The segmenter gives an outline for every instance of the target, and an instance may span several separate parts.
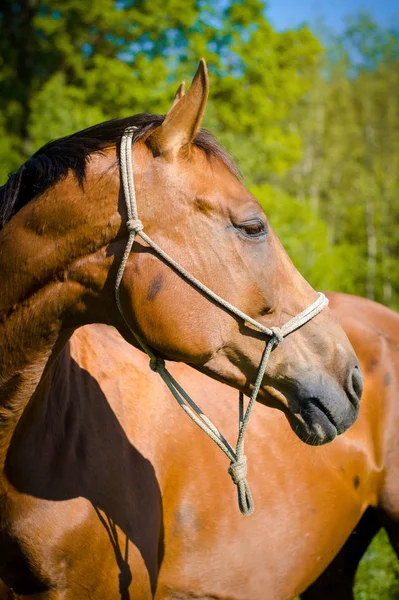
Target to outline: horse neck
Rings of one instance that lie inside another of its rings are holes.
[[[56,185],[43,197],[27,206],[13,217],[0,234],[0,271],[2,275],[2,285],[0,289],[0,410],[1,444],[6,446],[25,407],[40,382],[59,354],[75,328],[91,322],[107,322],[114,309],[112,295],[107,290],[109,273],[112,257],[107,255],[105,248],[115,236],[120,224],[120,217],[116,214],[111,216],[102,208],[101,197],[97,201],[97,212],[93,220],[76,210],[77,194],[83,195],[82,189],[69,178]],[[55,210],[59,198],[68,200],[73,192],[75,212],[63,219],[59,226],[59,230],[46,228],[44,224],[54,225],[55,220],[51,212]],[[90,197],[81,198],[82,206],[90,206]]]

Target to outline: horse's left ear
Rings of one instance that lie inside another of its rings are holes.
[[[207,99],[209,86],[207,69],[205,60],[201,59],[200,63],[189,90],[185,95],[181,95],[180,87],[176,95],[181,97],[176,98],[162,125],[155,130],[147,139],[147,143],[155,155],[169,155],[172,157],[183,148],[187,149],[195,137],[200,125],[205,108]]]

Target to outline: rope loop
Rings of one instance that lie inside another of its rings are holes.
[[[282,334],[281,328],[279,327],[270,327],[270,329],[277,344],[278,344],[284,341],[284,337]]]
[[[151,358],[149,363],[150,369],[154,372],[159,373],[163,370],[165,369],[165,362],[162,358],[155,356]]]
[[[254,511],[254,503],[252,495],[248,485],[246,479],[242,481],[237,485],[238,493],[238,500],[240,511],[244,516],[250,516]]]
[[[247,475],[247,459],[245,455],[234,461],[232,461],[228,469],[228,473],[230,474],[231,478],[235,485],[238,485],[240,482],[245,480]]]
[[[144,228],[142,221],[139,219],[130,219],[126,221],[126,226],[130,234],[131,233],[136,233],[143,230]]]

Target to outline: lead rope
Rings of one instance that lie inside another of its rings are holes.
[[[134,182],[132,155],[132,140],[136,127],[129,127],[125,131],[120,143],[120,167],[128,217],[126,225],[129,235],[125,251],[117,275],[115,285],[115,295],[118,308],[127,326],[150,359],[150,368],[159,374],[176,400],[189,417],[211,438],[230,460],[229,473],[237,487],[239,507],[242,514],[250,516],[255,508],[247,480],[247,461],[244,451],[244,434],[263,379],[268,360],[273,348],[283,341],[285,337],[302,326],[322,311],[328,304],[328,300],[321,292],[314,303],[280,327],[267,328],[232,305],[216,294],[187,271],[156,244],[143,230],[143,225],[138,216]],[[160,257],[198,289],[224,308],[254,326],[269,337],[262,355],[257,375],[247,408],[244,414],[244,394],[239,392],[239,431],[235,450],[201,409],[189,396],[166,368],[164,360],[156,355],[137,332],[133,330],[125,317],[120,299],[120,287],[125,267],[133,245],[136,235],[140,236]]]

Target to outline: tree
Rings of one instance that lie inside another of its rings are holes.
[[[397,224],[398,210],[399,116],[397,102],[399,91],[399,37],[397,32],[382,30],[364,16],[349,20],[347,29],[328,49],[327,54],[315,76],[311,91],[307,98],[296,106],[290,118],[292,125],[296,127],[303,142],[303,157],[301,162],[292,169],[281,185],[301,199],[311,198],[312,210],[327,221],[330,246],[349,245],[358,249],[358,263],[352,273],[352,284],[346,288],[339,279],[336,288],[346,292],[355,289],[358,293],[394,306],[399,306],[399,278],[394,264],[398,251],[399,230]]]
[[[307,92],[309,85],[308,70],[315,62],[321,46],[307,29],[282,33],[275,32],[264,17],[264,4],[258,0],[235,1],[185,0],[100,0],[89,4],[76,0],[4,0],[0,9],[1,95],[0,148],[2,178],[48,139],[61,136],[108,118],[123,116],[144,111],[165,112],[169,107],[177,82],[191,76],[201,55],[208,60],[211,75],[212,97],[207,122],[234,151],[246,169],[251,168],[254,179],[261,180],[265,173],[281,172],[299,158],[300,141],[297,135],[284,126],[284,120],[297,100]]]

